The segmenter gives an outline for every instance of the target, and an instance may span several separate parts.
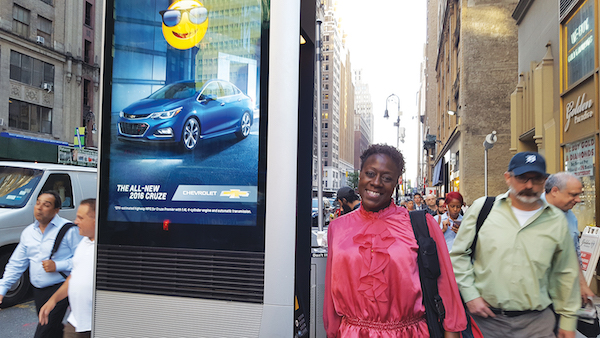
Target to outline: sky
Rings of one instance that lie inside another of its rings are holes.
[[[389,120],[383,118],[386,107],[386,100],[392,93],[400,97],[401,127],[405,127],[405,142],[400,144],[400,149],[405,157],[406,165],[406,178],[412,180],[414,187],[417,174],[418,135],[417,100],[420,83],[420,68],[424,58],[423,53],[426,36],[426,1],[401,1],[379,0],[367,1],[349,0],[338,0],[337,8],[343,31],[347,34],[346,43],[351,54],[352,70],[363,69],[363,81],[369,85],[373,104],[374,124],[374,143],[385,143],[396,146],[397,128],[393,125],[399,115],[395,96],[388,100]]]

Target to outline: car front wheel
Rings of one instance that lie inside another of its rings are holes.
[[[182,132],[181,143],[182,148],[189,151],[194,150],[196,146],[199,138],[200,128],[198,121],[195,118],[191,117],[185,122]]]
[[[30,287],[29,274],[27,269],[14,284],[13,284],[4,297],[1,305],[0,303],[0,308],[7,308],[14,305],[21,303],[26,298],[29,293]],[[3,272],[8,261],[10,257],[10,253],[5,253],[0,256],[0,268],[2,272]]]
[[[251,113],[245,112],[242,117],[240,121],[240,129],[237,133],[236,131],[236,136],[240,139],[246,138],[249,135],[252,123],[252,120],[250,114]]]

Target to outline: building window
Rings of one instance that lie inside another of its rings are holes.
[[[51,0],[40,0],[43,2],[49,5],[52,5],[53,3],[53,1]]]
[[[49,108],[35,105],[13,99],[9,100],[9,127],[35,132],[50,134],[52,133],[52,110]]]
[[[88,2],[86,2],[85,15],[85,25],[92,27],[92,4]]]
[[[38,25],[37,36],[40,36],[44,38],[44,40],[43,44],[47,46],[51,46],[52,32],[52,21],[40,16],[38,16]]]
[[[328,109],[328,103],[326,103],[323,105],[323,109]]]
[[[324,142],[323,145],[323,147],[327,148],[328,146],[328,142]]]
[[[326,61],[330,60],[329,59],[329,55],[326,55],[325,58]]]
[[[50,64],[28,56],[11,50],[10,65],[10,79],[24,83],[36,87],[42,87],[44,83],[54,84],[54,66]]]
[[[84,105],[89,107],[90,105],[90,99],[89,95],[90,81],[86,79],[84,80],[83,93],[83,103]]]
[[[328,161],[324,161],[324,167],[327,167],[328,165]]]
[[[326,35],[325,38],[326,41],[329,41],[329,35]]]
[[[329,70],[329,65],[327,65],[329,64],[325,65],[325,70]]]
[[[90,63],[91,56],[92,52],[92,45],[91,41],[85,40],[84,45],[84,62],[86,63]]]
[[[13,32],[17,34],[25,37],[29,37],[30,15],[30,11],[18,5],[13,5]]]

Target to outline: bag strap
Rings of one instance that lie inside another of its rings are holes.
[[[75,226],[75,224],[70,222],[65,224],[64,224],[60,230],[59,231],[55,239],[53,247],[51,251],[50,258],[48,259],[52,259],[54,255],[57,251],[66,233],[71,227]],[[67,278],[66,274],[62,272],[58,272],[66,279]]]
[[[431,238],[427,224],[425,210],[418,210],[409,212],[412,228],[419,247],[417,261],[419,269],[419,274],[422,291],[422,301],[425,308],[426,316],[430,337],[435,338],[444,336],[443,322],[445,318],[445,310],[442,299],[439,295],[437,280],[440,274],[439,262],[437,254],[436,242]]]
[[[475,258],[475,250],[479,231],[489,214],[493,206],[496,197],[487,196],[483,206],[479,213],[476,223],[476,232],[473,241],[471,245],[471,259],[474,260]]]

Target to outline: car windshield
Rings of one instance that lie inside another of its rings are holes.
[[[32,169],[0,166],[0,207],[5,208],[19,208],[25,205],[29,199],[36,186],[42,177],[43,171]]]
[[[179,99],[188,98],[194,96],[199,89],[203,87],[203,83],[197,82],[184,82],[182,83],[175,83],[167,85],[155,92],[148,97],[150,99]]]

